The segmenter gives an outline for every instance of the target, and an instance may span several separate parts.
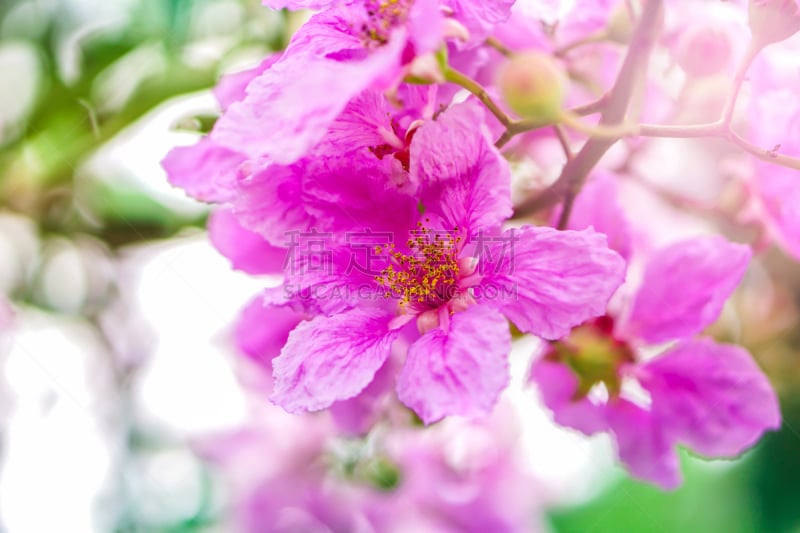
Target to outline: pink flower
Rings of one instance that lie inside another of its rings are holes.
[[[175,147],[162,162],[170,183],[185,190],[187,194],[202,201],[211,202],[226,202],[234,197],[235,181],[239,167],[247,158],[241,152],[220,146],[213,134],[200,139],[195,145]],[[245,88],[252,79],[270,67],[280,58],[282,54],[271,54],[257,67],[223,77],[214,90],[214,94],[221,108],[225,111],[233,103],[245,98]]]
[[[677,443],[710,457],[734,457],[756,442],[765,431],[780,426],[778,401],[769,383],[744,348],[693,337],[716,320],[725,301],[743,276],[752,252],[748,248],[717,237],[705,237],[683,241],[655,252],[648,260],[641,283],[630,304],[624,311],[575,328],[569,337],[552,344],[547,354],[533,365],[532,377],[557,422],[591,435],[602,430],[613,433],[620,458],[634,476],[672,489],[681,483],[676,447]],[[650,359],[646,354],[655,350],[660,354]],[[630,386],[637,382],[640,391]]]
[[[383,503],[391,525],[387,525],[387,532],[423,531],[433,533],[531,533],[546,530],[540,519],[543,491],[526,467],[526,458],[521,446],[518,414],[509,409],[509,404],[500,403],[489,419],[470,422],[453,420],[422,432],[415,430],[396,430],[387,439],[387,451],[399,467],[401,481],[396,491]]]
[[[329,421],[323,418],[301,417],[287,417],[282,412],[268,411],[259,423],[232,433],[202,440],[196,446],[201,455],[220,467],[221,478],[227,483],[231,498],[228,529],[249,533],[268,532],[287,533],[301,531],[355,531],[374,520],[372,509],[378,491],[366,483],[358,483],[338,476],[331,464],[335,457],[327,448],[335,436]]]
[[[282,57],[247,86],[247,94],[243,100],[232,104],[216,124],[210,136],[221,145],[252,158],[263,158],[283,164],[294,163],[321,140],[330,125],[352,99],[367,89],[386,90],[397,86],[414,57],[432,52],[441,44],[441,13],[433,1],[425,0],[417,2],[403,1],[381,7],[372,6],[373,2],[354,2],[322,12],[314,16],[296,32]]]
[[[216,249],[231,262],[233,268],[249,274],[276,274],[282,272],[286,255],[286,250],[272,245],[262,236],[243,227],[230,209],[222,207],[214,211],[210,217],[208,223],[209,238]]]
[[[474,128],[482,122],[482,112],[470,102],[452,108],[419,128],[410,146],[410,179],[420,187],[411,203],[395,190],[385,188],[369,198],[369,209],[347,213],[373,231],[376,226],[394,238],[376,248],[378,266],[368,273],[352,268],[352,248],[333,238],[324,271],[312,269],[312,257],[298,257],[291,266],[284,289],[295,302],[319,316],[300,324],[290,335],[281,355],[273,361],[275,381],[273,400],[290,412],[325,409],[336,401],[356,396],[370,383],[400,336],[411,339],[406,360],[398,375],[397,396],[428,424],[449,415],[479,416],[489,412],[508,381],[507,357],[511,340],[504,314],[523,331],[556,340],[577,324],[603,313],[609,297],[623,279],[624,263],[619,256],[607,248],[603,237],[591,231],[573,232],[531,227],[501,232],[498,227],[510,215],[509,169],[486,135]],[[337,203],[331,215],[337,220],[342,216],[336,209],[350,204]],[[338,191],[349,201],[350,193],[340,182]],[[365,215],[375,217],[372,225]]]
[[[470,34],[468,48],[482,43],[492,28],[509,17],[511,0],[487,3],[470,0],[403,0],[387,3],[370,0],[341,2],[325,1],[279,1],[265,2],[274,7],[328,9],[314,16],[295,33],[288,47],[283,53],[271,55],[255,68],[224,78],[214,92],[224,112],[209,135],[201,139],[196,145],[174,149],[163,162],[171,182],[194,197],[206,202],[227,202],[234,198],[237,176],[244,165],[246,173],[273,163],[289,165],[307,156],[336,127],[335,121],[366,93],[399,92],[398,101],[405,95],[399,84],[407,75],[438,78],[441,74],[434,53],[450,44],[453,63],[458,65],[460,56],[473,58],[473,53],[460,54],[453,45],[465,37],[454,27]],[[453,86],[441,94],[442,102],[453,95]],[[478,65],[463,65],[468,72],[478,69]]]
[[[330,125],[351,101],[366,90],[393,91],[407,75],[431,77],[431,82],[441,75],[434,53],[451,42],[468,37],[470,47],[482,43],[494,26],[508,18],[512,1],[479,2],[472,0],[400,0],[392,3],[369,0],[344,2],[290,1],[267,2],[274,7],[291,7],[330,8],[315,15],[295,33],[288,47],[279,59],[269,59],[258,68],[243,97],[235,99],[221,98],[226,110],[205,142],[251,159],[263,159],[282,164],[291,164],[307,154],[324,136]]]
[[[232,523],[226,525],[228,529],[246,532],[378,531],[389,533],[416,532],[457,533],[478,532],[519,533],[537,531],[541,504],[540,491],[534,478],[526,470],[518,440],[519,420],[509,409],[498,409],[491,419],[480,422],[455,421],[422,431],[417,427],[392,427],[390,432],[378,432],[366,440],[342,439],[326,416],[291,416],[270,409],[249,428],[201,441],[196,446],[201,455],[210,460],[226,485]]]

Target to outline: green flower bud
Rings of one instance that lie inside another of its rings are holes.
[[[543,123],[556,122],[561,111],[566,91],[566,77],[563,70],[553,57],[537,51],[530,51],[512,57],[499,71],[498,85],[504,99],[509,108],[521,117],[540,121]]]

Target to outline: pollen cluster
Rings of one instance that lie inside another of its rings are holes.
[[[458,244],[462,238],[454,236],[458,231],[456,227],[453,232],[443,231],[432,231],[426,228],[419,222],[413,236],[406,243],[410,253],[397,250],[393,243],[386,246],[379,246],[375,248],[376,253],[387,255],[392,263],[374,278],[386,288],[385,297],[400,296],[400,306],[415,304],[437,305],[451,298],[459,272],[458,259]]]
[[[361,29],[364,39],[369,43],[381,45],[386,43],[389,39],[390,33],[393,28],[404,23],[408,15],[410,0],[367,0],[365,3],[366,10],[368,17],[368,21],[363,24]]]

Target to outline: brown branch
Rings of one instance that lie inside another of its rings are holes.
[[[562,147],[567,161],[571,160],[574,156],[569,141],[567,134],[564,129],[561,125],[555,124],[553,128],[557,138]]]

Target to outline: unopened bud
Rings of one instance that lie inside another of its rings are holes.
[[[563,70],[553,57],[540,52],[532,51],[513,56],[500,70],[498,81],[499,88],[509,108],[521,117],[540,120],[542,123],[555,122],[560,114],[566,91],[566,77]]]
[[[606,26],[605,32],[608,39],[621,44],[627,44],[630,40],[636,20],[641,13],[641,7],[640,2],[636,1],[628,3],[624,1],[618,1],[611,10]]]
[[[753,38],[755,44],[762,46],[785,40],[800,31],[800,7],[797,0],[749,0],[749,24]]]
[[[730,36],[727,32],[720,28],[705,26],[696,26],[683,33],[678,43],[675,57],[676,61],[689,77],[705,77],[714,75],[723,71],[729,66],[732,56],[732,44]]]

